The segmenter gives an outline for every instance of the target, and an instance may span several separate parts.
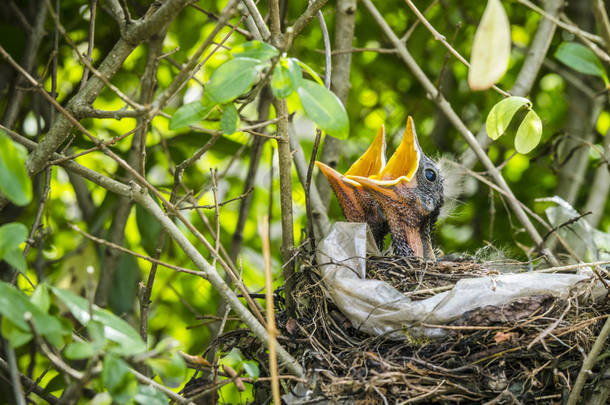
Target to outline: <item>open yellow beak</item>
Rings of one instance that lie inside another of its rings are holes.
[[[419,165],[420,155],[420,149],[412,118],[408,117],[406,128],[402,140],[400,144],[388,162],[378,175],[372,175],[364,176],[354,173],[346,173],[347,178],[369,188],[390,196],[394,194],[391,190],[393,187],[401,183],[410,188],[416,186],[417,182],[414,177]]]
[[[359,183],[346,177],[347,176],[359,176],[366,177],[379,175],[385,165],[385,151],[386,147],[385,138],[385,129],[382,124],[375,138],[367,150],[352,165],[346,172],[345,176],[323,163],[318,161],[315,162],[318,167],[335,189],[335,185],[344,189],[348,185],[358,188],[363,188]]]
[[[385,129],[382,124],[375,138],[365,153],[353,163],[351,167],[346,171],[345,176],[353,175],[367,177],[380,174],[380,173],[386,164],[385,155],[386,144],[385,137]]]

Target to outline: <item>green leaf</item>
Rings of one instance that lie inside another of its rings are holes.
[[[259,367],[257,362],[253,360],[248,360],[243,362],[244,371],[245,371],[247,375],[255,380],[260,376],[260,372]]]
[[[571,68],[583,74],[592,75],[601,77],[607,85],[609,84],[607,75],[602,63],[592,50],[581,44],[574,42],[563,42],[558,48],[554,55],[559,61]]]
[[[531,106],[531,102],[527,99],[522,97],[511,96],[500,101],[492,108],[487,117],[486,124],[486,128],[487,134],[491,139],[495,140],[505,133],[516,112],[525,106]]]
[[[134,256],[120,252],[120,256],[116,271],[113,276],[112,285],[108,302],[111,309],[115,314],[124,314],[128,313],[132,310],[137,294],[138,284],[141,279],[141,274],[138,262]]]
[[[295,62],[313,78],[316,82],[322,86],[324,86],[324,82],[322,80],[319,76],[313,69],[303,62],[295,58],[290,58]]]
[[[66,346],[64,352],[64,356],[68,359],[72,360],[83,359],[89,358],[95,355],[97,351],[95,346],[88,342],[72,342]]]
[[[138,332],[134,329],[125,321],[108,311],[93,305],[93,320],[101,323],[104,327],[104,335],[106,339],[118,344],[119,348],[113,351],[119,354],[132,355],[146,351],[146,345],[142,340]],[[61,289],[53,286],[49,286],[54,295],[61,300],[76,319],[82,324],[87,326],[91,320],[89,312],[89,303],[86,299],[79,296],[70,291]]]
[[[526,115],[519,127],[515,139],[515,149],[522,154],[528,154],[540,141],[542,133],[542,122],[538,115],[531,109]]]
[[[264,66],[262,62],[256,59],[248,58],[235,58],[224,63],[217,68],[212,74],[206,88],[208,96],[212,101],[220,104],[224,104],[229,102],[248,91]]]
[[[225,355],[221,360],[221,364],[226,364],[228,365],[237,371],[241,369],[241,365],[244,360],[243,354],[242,354],[241,350],[237,348],[233,348],[230,352]]]
[[[15,143],[0,129],[0,192],[6,196],[10,201],[17,205],[22,206],[29,204],[32,198],[32,183],[25,167],[27,152],[23,146]]]
[[[109,354],[104,357],[101,379],[104,386],[112,396],[114,402],[121,404],[129,403],[136,394],[138,385],[134,375],[130,371],[128,366],[125,361],[111,354]]]
[[[50,307],[50,297],[47,286],[43,283],[39,283],[30,298],[30,301],[39,308],[43,312],[47,313]]]
[[[104,343],[105,343],[104,326],[102,323],[95,321],[91,321],[86,326],[87,330],[90,340],[96,344],[96,347],[103,347]]]
[[[13,222],[0,226],[0,259],[3,259],[6,254],[11,251],[19,250],[19,245],[25,241],[27,237],[27,229],[25,225],[15,222]]]
[[[234,57],[251,58],[256,59],[260,61],[266,61],[278,55],[279,51],[275,47],[271,45],[257,40],[253,40],[236,46],[232,48],[231,53]]]
[[[294,91],[301,86],[302,80],[302,72],[301,68],[294,58],[290,58],[286,59],[283,59],[279,62],[288,69],[288,71],[292,85]]]
[[[102,392],[97,394],[93,397],[93,399],[86,405],[112,405],[113,399],[112,401],[112,396],[107,392]],[[62,375],[58,375],[58,376],[63,377]]]
[[[306,114],[312,120],[323,130],[335,137],[341,139],[347,139],[349,132],[349,122],[347,114],[341,102],[336,95],[324,87],[310,80],[303,80],[301,87],[298,88],[298,94]]]
[[[65,389],[66,385],[65,375],[61,374],[58,374],[49,381],[45,387],[45,391],[49,392],[50,393],[61,390]]]
[[[224,108],[223,113],[221,119],[221,129],[223,133],[229,135],[235,133],[239,125],[240,121],[239,113],[236,108],[233,104],[228,104],[223,107]]]
[[[273,95],[277,98],[285,98],[287,97],[300,86],[302,77],[300,68],[298,66],[292,59],[281,59],[275,68],[271,80],[271,87]]]
[[[151,386],[138,385],[137,393],[134,398],[136,402],[142,405],[166,405],[170,401],[165,394]]]
[[[27,264],[24,256],[20,249],[16,249],[8,252],[4,255],[4,260],[13,267],[18,270],[21,274],[25,274],[27,269]]]
[[[1,323],[1,333],[3,337],[5,337],[13,348],[17,348],[27,343],[32,339],[33,335],[29,330],[25,330],[19,327],[13,322],[9,318],[3,317]]]
[[[154,255],[161,230],[161,226],[157,220],[148,211],[138,204],[136,204],[136,221],[141,239],[141,244],[149,255]],[[151,196],[155,201],[159,206],[159,202],[155,196]]]
[[[170,130],[174,130],[186,127],[190,125],[204,120],[216,105],[205,97],[200,101],[195,101],[181,106],[170,119],[169,128]]]
[[[32,316],[32,321],[36,327],[37,331],[45,337],[53,346],[58,346],[62,344],[62,337],[70,333],[64,328],[58,319],[42,311],[35,305],[30,300],[23,292],[18,290],[10,284],[4,282],[0,282],[0,314],[8,319],[18,328],[23,332],[30,333],[30,327],[24,318],[24,313],[29,312]]]
[[[186,365],[183,359],[175,352],[171,358],[152,358],[147,360],[147,364],[152,367],[155,372],[159,374],[164,384],[170,387],[175,388],[181,385],[186,374]]]

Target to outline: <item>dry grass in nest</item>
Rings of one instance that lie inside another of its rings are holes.
[[[406,332],[404,341],[391,340],[383,336],[375,337],[358,331],[328,298],[317,267],[310,263],[301,267],[296,280],[297,315],[294,320],[281,311],[278,315],[279,341],[311,373],[317,375],[315,385],[316,399],[359,404],[454,403],[519,403],[560,404],[565,400],[578,374],[584,357],[589,351],[610,309],[607,299],[594,304],[581,299],[575,293],[566,300],[548,296],[535,296],[516,300],[502,307],[485,307],[467,314],[450,325],[439,325],[449,332],[443,339],[410,338]],[[499,273],[498,268],[514,267],[515,263],[435,262],[406,261],[402,258],[374,257],[368,260],[369,277],[384,280],[413,299],[421,299],[450,288],[460,279]],[[239,338],[226,340],[223,351],[237,346],[247,355],[259,361],[264,371],[267,359],[261,344],[244,334]],[[599,383],[600,371],[610,367],[610,359],[606,358],[598,362],[583,391],[589,394]],[[264,392],[269,387],[261,383],[258,388]]]

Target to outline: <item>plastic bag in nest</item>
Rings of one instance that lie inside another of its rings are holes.
[[[424,324],[444,325],[460,318],[467,312],[487,306],[500,306],[520,298],[538,295],[549,295],[565,298],[575,289],[589,289],[590,297],[595,300],[606,295],[605,287],[590,274],[555,274],[531,272],[460,279],[452,289],[418,301],[406,297],[386,282],[366,278],[366,254],[378,254],[365,223],[338,222],[318,245],[317,258],[328,293],[333,301],[350,320],[355,328],[374,335],[386,335],[393,339],[403,339],[407,336],[435,338],[446,335],[446,329],[420,326]]]

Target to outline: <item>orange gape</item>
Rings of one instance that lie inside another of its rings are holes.
[[[401,143],[385,166],[382,152],[384,148],[377,145],[384,144],[383,127],[365,154],[359,158],[343,176],[322,163],[316,162],[330,182],[348,221],[367,222],[372,230],[379,230],[374,235],[379,246],[383,246],[383,238],[389,228],[392,238],[394,253],[398,255],[413,256],[431,259],[435,257],[432,242],[432,231],[443,201],[443,190],[442,179],[435,163],[421,152],[414,126],[413,120],[409,117]]]
[[[385,128],[381,126],[377,135],[367,150],[348,170],[344,176],[335,170],[321,162],[315,161],[318,167],[327,178],[336,195],[346,219],[351,222],[364,222],[368,224],[379,248],[383,248],[383,240],[388,231],[388,226],[380,206],[376,201],[359,183],[345,177],[351,175],[368,177],[379,174],[385,165]]]

